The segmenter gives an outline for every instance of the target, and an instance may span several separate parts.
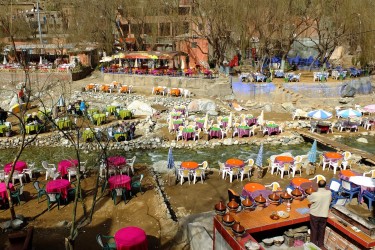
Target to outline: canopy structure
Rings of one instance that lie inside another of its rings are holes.
[[[181,51],[133,51],[132,52],[128,52],[124,54],[122,53],[118,55],[122,55],[123,56],[119,58],[130,59],[156,59],[154,60],[161,59],[159,60],[165,59],[169,60],[174,58],[178,56],[183,56],[187,57],[189,55]]]

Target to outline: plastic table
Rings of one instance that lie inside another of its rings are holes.
[[[48,182],[46,186],[46,192],[49,193],[61,193],[61,197],[62,199],[66,199],[68,194],[68,191],[70,187],[70,183],[68,180],[64,179],[56,179],[58,180],[53,180]]]
[[[225,166],[229,168],[241,168],[245,165],[244,161],[239,159],[231,158],[232,159],[228,159],[225,163]]]
[[[65,159],[67,160],[63,160],[58,163],[58,170],[61,174],[61,176],[66,176],[64,175],[68,174],[68,168],[73,167],[77,167],[78,165],[78,160],[71,160]]]
[[[145,232],[141,229],[137,227],[126,227],[119,230],[115,233],[114,238],[116,245],[117,250],[147,250],[148,248],[147,238]]]
[[[23,161],[17,161],[15,165],[15,170],[19,171],[20,174],[23,170],[27,168],[27,163]],[[4,167],[4,169],[5,173],[9,173],[11,171],[12,163],[7,163]]]
[[[109,165],[116,166],[116,167],[125,165],[126,163],[126,158],[122,156],[112,156],[107,158]]]
[[[186,169],[193,170],[198,168],[198,164],[197,162],[193,162],[187,161],[189,162],[182,162],[181,164],[181,168]]]
[[[3,200],[9,199],[8,198],[8,196],[5,183],[0,183],[0,196],[2,199]],[[11,191],[14,191],[14,186],[10,183],[9,182],[9,187]]]
[[[111,190],[115,188],[126,188],[127,190],[131,190],[131,179],[129,176],[125,175],[117,175],[110,177],[108,180],[109,187]]]

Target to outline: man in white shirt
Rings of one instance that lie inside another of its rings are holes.
[[[311,242],[320,247],[324,247],[324,240],[325,230],[329,209],[332,197],[331,196],[331,191],[325,189],[326,183],[323,179],[318,182],[318,191],[311,194],[307,198],[310,202],[310,216],[311,238]]]

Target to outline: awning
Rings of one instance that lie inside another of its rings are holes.
[[[168,59],[168,60],[172,59],[177,56],[187,56],[189,55],[181,51],[169,51],[171,52],[163,51],[132,51],[134,52],[129,52],[125,54],[123,58],[128,59]]]

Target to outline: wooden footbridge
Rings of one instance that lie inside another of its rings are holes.
[[[375,152],[372,154],[368,152],[355,148],[349,146],[336,141],[329,138],[327,138],[327,136],[309,132],[310,131],[295,130],[303,137],[312,140],[316,139],[318,143],[320,143],[328,147],[334,148],[334,149],[342,151],[348,151],[354,154],[358,155],[362,157],[362,161],[374,166],[375,166]]]

